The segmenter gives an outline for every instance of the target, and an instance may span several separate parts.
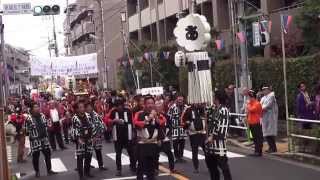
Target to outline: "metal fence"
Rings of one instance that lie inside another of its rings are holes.
[[[314,120],[302,119],[290,117],[291,118],[288,118],[289,125],[288,130],[288,136],[289,142],[288,140],[289,151],[292,152],[293,150],[293,146],[292,139],[295,138],[304,139],[309,140],[320,141],[320,136],[317,137],[313,136],[296,133],[294,131],[294,123],[307,123],[318,124],[320,128],[320,120]],[[237,125],[235,125],[233,124],[228,127],[236,129],[248,130],[247,124],[246,121],[246,114],[232,113],[230,113],[230,116],[236,119]],[[248,133],[245,134],[248,136]],[[320,131],[319,134],[320,135]]]

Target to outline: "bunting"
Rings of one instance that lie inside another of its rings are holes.
[[[222,40],[215,40],[216,47],[219,51],[220,50],[224,48],[224,41]]]
[[[281,15],[281,27],[284,33],[287,34],[288,32],[289,27],[293,19],[294,18],[290,15]]]
[[[240,32],[237,33],[238,40],[239,38],[240,43],[245,43],[246,39],[246,36],[244,32],[242,31]]]

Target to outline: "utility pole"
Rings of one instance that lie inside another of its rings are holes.
[[[53,30],[54,45],[55,47],[54,46],[55,56],[58,57],[59,56],[58,45],[57,41],[57,37],[55,25],[55,18],[53,14],[52,16]]]
[[[245,38],[245,42],[240,43],[240,52],[241,56],[240,60],[241,68],[241,75],[240,77],[241,81],[240,81],[242,89],[243,88],[249,88],[249,74],[247,56],[247,48],[246,44],[247,42],[247,38]],[[238,8],[239,26],[239,32],[243,32],[245,36],[246,32],[245,25],[245,21],[244,16],[245,18],[245,13],[244,9],[245,1],[241,0],[238,0]]]
[[[67,8],[66,10],[67,20],[67,35],[66,33],[67,43],[68,43],[67,46],[67,56],[70,56],[71,54],[71,48],[72,44],[70,39],[71,29],[71,20],[70,18],[71,14],[69,6],[69,0],[66,0],[66,4]]]
[[[239,102],[239,88],[238,75],[238,71],[237,66],[238,60],[237,62],[238,57],[236,43],[236,30],[235,23],[236,25],[235,18],[235,11],[234,6],[235,4],[234,0],[230,0],[229,3],[230,16],[231,26],[231,31],[232,37],[231,35],[232,41],[233,59],[234,68],[235,80],[236,91],[235,96],[235,107],[236,113],[239,113],[240,110],[238,102]]]
[[[138,34],[138,40],[141,41],[142,39],[142,24],[141,19],[142,21],[141,14],[141,4],[140,0],[137,0],[137,4],[138,14],[139,25]]]
[[[0,25],[1,43],[1,47],[0,45],[1,51],[1,57],[0,61],[1,61],[2,68],[0,72],[0,145],[1,143],[0,152],[0,179],[3,180],[9,180],[9,168],[6,147],[5,129],[4,124],[5,126],[4,117],[4,116],[5,96],[4,89],[6,78],[3,78],[4,74],[4,70],[6,69],[6,62],[4,53],[5,53],[4,30],[4,25],[2,20],[2,16],[0,16]]]
[[[102,29],[99,32],[100,46],[101,48],[102,46],[103,56],[102,60],[103,58],[104,68],[105,72],[103,76],[103,80],[102,85],[103,83],[103,88],[108,89],[109,85],[108,67],[108,63],[106,57],[107,56],[106,49],[106,41],[105,32],[104,15],[103,0],[96,0],[99,6],[99,10],[98,13],[100,17],[99,19],[101,26]],[[102,39],[102,43],[101,41]]]
[[[157,41],[158,49],[161,45],[161,41],[160,30],[159,15],[159,7],[158,0],[154,0],[156,1],[155,9],[156,7],[155,13],[156,11],[156,23],[157,37]]]
[[[126,33],[126,28],[124,27],[124,23],[128,22],[127,21],[127,14],[123,12],[122,14],[121,12],[121,29],[123,40],[123,48],[124,52],[122,53],[125,55],[127,55],[128,61],[132,75],[134,83],[136,90],[138,87],[137,82],[135,76],[134,69],[133,71],[133,66],[130,61],[129,45],[128,45]]]

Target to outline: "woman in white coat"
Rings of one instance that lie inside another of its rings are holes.
[[[275,93],[273,92],[269,86],[264,86],[262,89],[264,95],[262,98],[260,104],[261,102],[263,112],[262,119],[262,125],[263,135],[266,139],[269,146],[269,150],[265,151],[268,153],[272,153],[277,152],[277,150],[275,138],[277,136],[278,126],[278,105],[275,97]]]

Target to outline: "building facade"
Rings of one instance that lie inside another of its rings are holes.
[[[127,7],[129,19],[129,25],[130,39],[138,42],[145,41],[156,41],[160,44],[175,44],[175,38],[173,32],[178,19],[177,15],[181,10],[185,15],[189,12],[190,2],[192,0],[127,0]],[[265,56],[270,56],[270,46],[280,44],[280,14],[289,14],[294,16],[297,15],[302,4],[302,0],[247,0],[245,5],[252,7],[255,11],[256,14],[263,14],[267,19],[272,21],[271,41],[271,45],[265,48]],[[230,52],[232,43],[231,40],[232,34],[231,36],[230,4],[231,0],[196,0],[196,12],[205,16],[213,29],[219,33],[219,38],[225,40],[226,51]],[[297,29],[293,23],[291,33],[295,35],[295,39],[297,42],[301,41],[300,35],[297,31]]]
[[[22,49],[16,48],[10,45],[6,44],[5,47],[5,55],[7,67],[5,73],[6,82],[7,82],[6,86],[7,90],[6,92],[10,94],[18,94],[30,84],[30,64],[29,60],[30,60],[28,52]]]
[[[123,56],[123,40],[121,34],[121,26],[120,13],[126,10],[126,2],[122,0],[78,0],[74,3],[69,5],[67,10],[65,11],[66,17],[64,24],[65,34],[65,46],[67,54],[73,56],[92,53],[97,53],[98,57],[98,65],[99,73],[92,77],[98,78],[98,85],[106,89],[116,89],[118,84],[117,75],[117,60]]]

